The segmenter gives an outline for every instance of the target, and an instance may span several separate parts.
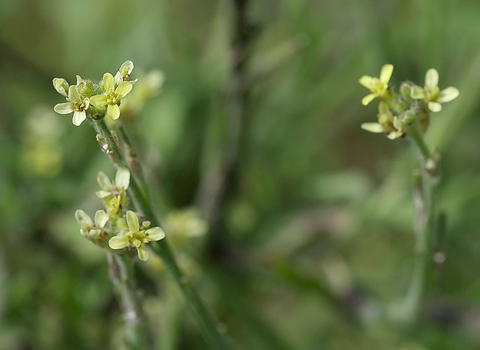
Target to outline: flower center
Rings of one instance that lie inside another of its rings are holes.
[[[115,92],[111,92],[107,94],[107,104],[114,105],[112,104],[117,104],[119,101],[119,99],[116,93]]]
[[[374,78],[371,86],[371,90],[373,93],[377,93],[382,94],[386,89],[388,85],[379,80],[378,78]]]

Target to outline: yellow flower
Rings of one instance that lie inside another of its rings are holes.
[[[121,66],[114,77],[115,83],[118,87],[123,81],[127,81],[130,75],[133,70],[134,66],[133,62],[129,60],[126,60]],[[137,79],[134,81],[131,82],[134,83],[138,80]]]
[[[389,64],[385,64],[381,69],[380,78],[372,77],[364,75],[359,79],[359,83],[370,90],[372,93],[366,96],[362,100],[362,104],[366,106],[375,98],[383,98],[387,93],[388,87],[388,83],[390,79],[393,72],[393,65]]]
[[[80,232],[81,234],[89,239],[93,242],[101,245],[105,244],[106,240],[107,234],[104,230],[105,225],[108,220],[108,215],[102,210],[98,210],[96,213],[93,222],[88,214],[87,214],[82,210],[77,210],[75,213],[76,220],[77,220],[81,227]]]
[[[86,118],[86,112],[90,105],[90,98],[84,98],[79,92],[76,86],[69,86],[68,90],[67,101],[70,102],[55,104],[54,111],[60,114],[68,114],[74,112],[72,121],[74,125],[79,126]],[[62,82],[63,84],[58,83],[58,79],[54,79],[54,86],[60,94],[64,94],[64,90],[66,82]]]
[[[130,173],[128,169],[120,167],[117,171],[115,181],[111,181],[103,172],[99,172],[97,179],[97,181],[102,190],[96,192],[96,196],[104,201],[104,203],[108,211],[111,221],[115,221],[117,215],[121,208],[125,208],[128,199],[125,191],[128,189],[130,178]]]
[[[411,89],[411,98],[419,100],[425,100],[427,104],[429,110],[433,112],[438,112],[442,110],[441,103],[449,102],[458,97],[459,93],[458,89],[454,87],[448,87],[441,91],[438,86],[439,76],[438,71],[432,68],[427,71],[425,79],[425,83],[424,88],[415,85]]]
[[[54,78],[53,81],[54,88],[55,88],[57,92],[66,97],[68,97],[68,93],[69,85],[67,81],[65,79],[61,78]]]
[[[133,82],[127,81],[122,81],[117,87],[114,77],[109,73],[105,73],[102,81],[101,86],[103,86],[104,93],[100,95],[93,96],[91,99],[92,106],[99,107],[107,105],[107,112],[106,116],[111,118],[114,120],[118,119],[120,115],[120,111],[119,107],[120,101],[123,98],[131,91],[133,86]]]
[[[402,137],[405,133],[405,128],[404,124],[400,118],[392,114],[387,104],[382,101],[379,106],[378,123],[365,123],[361,124],[361,128],[367,131],[374,133],[386,133],[388,138],[392,140]]]
[[[140,227],[138,217],[133,211],[127,211],[127,218],[126,218],[128,230],[116,236],[112,237],[109,241],[110,248],[116,250],[125,248],[129,246],[134,246],[137,250],[138,256],[140,260],[145,261],[148,259],[149,255],[146,244],[152,241],[157,241],[162,239],[166,236],[164,232],[160,227],[156,227],[146,230],[141,230]],[[149,226],[146,224],[142,226]]]

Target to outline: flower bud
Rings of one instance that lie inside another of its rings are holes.
[[[65,79],[61,78],[54,78],[53,81],[53,85],[57,92],[66,97],[68,96],[68,93],[69,85]]]
[[[88,98],[92,96],[94,88],[92,81],[88,80],[82,80],[78,83],[77,88],[78,92],[84,97],[87,98],[88,96]]]
[[[407,125],[412,125],[415,120],[415,116],[412,112],[408,111],[406,111],[401,114],[401,118],[404,124]]]
[[[407,81],[401,84],[400,89],[401,94],[407,97],[410,97],[411,95],[411,90],[413,85],[411,82]]]

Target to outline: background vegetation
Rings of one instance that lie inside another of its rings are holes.
[[[115,72],[127,58],[135,63],[134,78],[155,69],[161,69],[166,77],[160,94],[150,99],[138,113],[132,113],[126,122],[154,191],[161,218],[171,211],[195,206],[210,224],[208,234],[189,243],[187,267],[202,297],[242,349],[476,349],[480,347],[480,238],[478,224],[480,201],[480,102],[480,2],[473,0],[344,0],[330,1],[312,0],[252,1],[239,23],[232,1],[125,1],[8,0],[0,2],[0,350],[117,348],[122,322],[107,270],[105,253],[80,236],[73,212],[80,207],[91,214],[101,206],[94,195],[98,170],[113,176],[115,171],[97,146],[93,130],[86,124],[75,128],[68,117],[54,114],[52,105],[62,101],[50,83],[55,76],[75,82],[75,74],[98,80],[105,71]],[[376,76],[385,62],[395,66],[392,84],[408,79],[423,85],[425,71],[433,66],[440,72],[440,86],[458,86],[461,95],[433,117],[427,140],[442,153],[443,178],[437,203],[447,212],[447,231],[435,246],[447,256],[444,264],[432,267],[419,320],[413,324],[386,323],[378,313],[382,305],[397,300],[406,293],[413,264],[413,209],[410,180],[417,163],[411,144],[402,140],[392,141],[360,130],[361,122],[375,121],[376,103],[363,108],[359,102],[367,91],[357,81],[364,74]],[[152,279],[155,260],[138,271],[157,349],[206,349],[202,339],[168,278]]]

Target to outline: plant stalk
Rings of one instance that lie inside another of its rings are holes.
[[[439,166],[438,161],[430,151],[426,144],[423,136],[419,131],[417,125],[407,127],[407,134],[414,145],[420,162],[420,170],[415,171],[413,175],[413,189],[414,205],[416,214],[415,235],[415,246],[414,250],[415,256],[413,272],[410,284],[402,306],[402,312],[405,321],[411,321],[415,319],[418,314],[422,297],[424,293],[428,269],[428,263],[430,259],[433,239],[435,232],[435,221],[434,190],[439,181]],[[434,169],[428,164],[433,161]]]
[[[192,313],[206,341],[211,349],[227,349],[231,347],[224,333],[221,332],[220,327],[215,319],[205,306],[179,267],[166,238],[156,242],[151,242],[150,246],[154,252],[160,256],[168,272],[179,289],[188,307]],[[103,144],[102,149],[110,158],[116,167],[128,167],[114,137],[103,119],[97,120],[90,118],[91,122],[99,136],[99,141]],[[137,209],[141,212],[149,219],[153,226],[161,226],[149,202],[145,196],[139,181],[132,171],[132,176],[128,190],[129,197],[132,199]]]
[[[141,305],[141,301],[138,295],[133,270],[133,262],[116,254],[108,252],[107,257],[109,268],[109,275],[115,287],[122,310],[125,323],[125,344],[129,350],[141,350],[147,348],[148,338],[148,327],[146,324],[146,318]]]

